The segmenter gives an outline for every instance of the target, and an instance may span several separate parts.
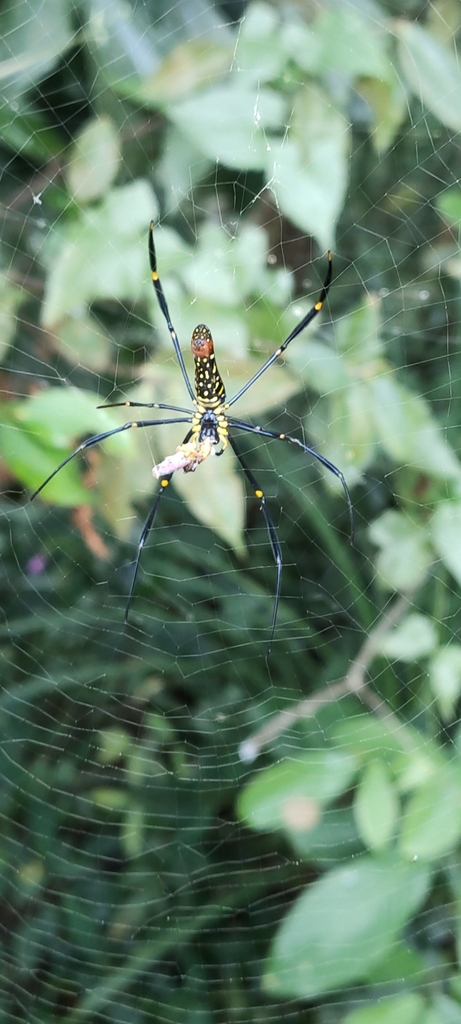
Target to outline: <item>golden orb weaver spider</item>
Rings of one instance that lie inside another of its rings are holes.
[[[168,419],[129,421],[121,426],[91,437],[78,446],[47,478],[30,497],[32,501],[60,470],[79,453],[116,434],[132,428],[143,428],[171,423],[189,423],[190,427],[182,443],[173,454],[153,468],[153,474],[160,482],[160,487],[140,535],[125,613],[125,621],[128,622],[142,551],[154,523],[161,499],[170,482],[175,471],[192,472],[212,454],[222,455],[227,445],[231,447],[258,501],[265,521],[276,569],[276,586],[268,649],[269,654],[274,636],[281,591],[282,568],[283,564],[281,548],[273,521],[267,507],[264,493],[237,448],[230,430],[238,430],[296,445],[304,452],[312,456],[341,481],[348,504],[351,543],[354,535],[353,508],[349,490],[343,473],[331,462],[312,448],[289,434],[275,432],[240,420],[228,415],[228,411],[284,352],[288,346],[320,312],[328,293],[332,278],[332,254],[328,251],[328,268],[319,298],[285,340],[250,379],[231,399],[226,399],[225,387],[216,365],[213,338],[207,326],[200,324],[193,331],[191,345],[195,368],[195,392],[188,375],[158,273],[153,234],[153,221],[149,227],[148,246],[152,280],[160,308],[166,322],[185,384],[195,410],[160,403],[120,402],[106,403],[98,408],[129,407],[156,409],[182,414]]]

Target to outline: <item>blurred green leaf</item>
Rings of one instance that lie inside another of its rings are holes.
[[[443,192],[437,199],[437,208],[448,223],[457,227],[461,227],[461,189],[458,187],[452,187]]]
[[[238,807],[240,816],[251,828],[262,829],[282,828],[294,831],[303,831],[303,824],[309,811],[315,812],[315,805],[328,803],[347,789],[353,778],[358,764],[353,755],[339,750],[325,749],[324,751],[312,751],[293,761],[285,761],[258,774],[241,794]],[[309,825],[305,824],[304,829],[317,824],[318,814]]]
[[[125,728],[118,726],[114,726],[100,731],[99,738],[98,762],[102,764],[109,764],[114,761],[118,760],[128,752],[132,743],[132,739]]]
[[[389,59],[387,55],[387,34],[371,19],[364,19],[359,12],[351,8],[341,6],[335,9],[323,11],[315,24],[316,35],[322,42],[322,70],[353,77],[374,76],[379,79],[387,79],[389,72]]]
[[[454,453],[446,441],[433,415],[430,407],[423,397],[413,393],[390,376],[382,374],[370,382],[374,405],[374,415],[381,443],[386,451],[397,464],[413,466],[437,478],[461,481],[461,466]]]
[[[273,140],[266,156],[267,176],[282,212],[304,231],[314,236],[322,249],[333,248],[335,224],[341,210],[346,193],[348,176],[349,127],[346,120],[324,93],[311,84],[296,94],[287,137],[282,141]]]
[[[62,152],[62,140],[58,131],[48,125],[47,119],[40,113],[27,111],[21,114],[15,110],[14,115],[11,108],[5,104],[0,111],[0,131],[3,144],[9,147],[15,152],[19,152],[33,160],[46,162]],[[31,190],[31,197],[33,200],[33,194]]]
[[[425,527],[416,520],[409,517],[406,513],[390,509],[371,524],[368,531],[370,538],[380,549],[377,560],[376,566],[381,582],[388,588],[400,591],[417,587],[422,583],[433,558]]]
[[[389,658],[411,663],[427,656],[433,652],[437,645],[437,631],[431,618],[415,611],[405,616],[392,631],[382,638],[379,649],[381,654]]]
[[[335,869],[319,881],[310,885],[287,913],[277,934],[268,960],[264,981],[266,991],[296,998],[311,999],[325,992],[331,992],[362,979],[373,964],[378,963],[392,946],[401,930],[421,904],[427,892],[430,878],[427,868],[421,863],[409,863],[391,855],[373,858],[364,857],[347,866]]]
[[[9,274],[0,272],[0,359],[3,359],[8,349],[14,338],[17,327],[17,312],[24,300],[28,298],[28,294],[24,289],[19,287],[11,278]]]
[[[190,139],[194,146],[199,146],[204,155],[229,167],[250,170],[262,170],[266,166],[267,158],[268,133],[281,129],[285,114],[285,105],[282,95],[263,86],[255,95],[254,89],[233,81],[172,105],[168,111],[169,118]]]
[[[340,388],[346,388],[349,384],[349,377],[343,360],[334,349],[321,342],[314,340],[309,336],[307,343],[290,346],[285,357],[287,362],[295,371],[301,375],[305,384],[321,395],[329,394]],[[295,307],[296,321],[300,320],[298,303]]]
[[[31,87],[45,77],[48,72],[54,67],[58,59],[73,44],[74,34],[72,26],[73,5],[65,0],[57,6],[53,0],[30,0],[26,17],[21,4],[12,5],[3,10],[0,15],[0,79],[3,83],[2,91],[4,99],[8,98],[17,105],[20,93]]]
[[[167,111],[169,103],[185,96],[189,96],[203,87],[209,87],[213,80],[219,80],[228,69],[232,58],[231,48],[208,39],[191,39],[177,45],[152,74],[127,86],[126,92],[130,97],[155,108],[166,106]]]
[[[435,512],[430,523],[430,535],[437,553],[453,576],[457,583],[461,584],[461,548],[459,542],[461,527],[461,500],[441,502]]]
[[[413,984],[417,985],[424,967],[424,960],[422,955],[403,939],[396,941],[381,960],[369,968],[366,978],[368,984],[375,986],[385,985],[389,988],[390,984],[400,985],[403,976],[407,985]]]
[[[361,367],[365,364],[372,363],[383,355],[384,346],[380,336],[382,316],[381,311],[381,301],[376,294],[367,295],[362,303],[347,316],[341,319],[336,327],[335,336],[337,350],[345,356],[349,367]],[[371,376],[371,370],[378,372],[382,365],[380,362],[377,367],[371,366],[368,370],[368,376]]]
[[[239,79],[257,86],[276,78],[282,73],[286,58],[281,33],[281,27],[279,15],[268,3],[260,2],[255,2],[247,6],[241,25],[234,56],[234,61],[239,70]]]
[[[110,811],[118,811],[127,807],[128,795],[124,790],[113,787],[106,786],[95,789],[88,795],[95,804]]]
[[[174,485],[198,520],[212,529],[240,554],[245,552],[244,532],[245,514],[245,487],[242,473],[236,472],[237,466],[233,455],[228,449],[220,459],[212,454],[208,460],[198,467],[195,473],[186,473],[179,472],[175,474]]]
[[[381,760],[375,760],[366,766],[358,786],[354,804],[354,814],[360,834],[367,846],[373,850],[381,850],[386,848],[390,843],[395,833],[399,810],[398,802],[390,773],[385,763]]]
[[[356,84],[357,91],[366,102],[372,113],[371,140],[378,155],[382,155],[390,147],[396,136],[398,130],[407,115],[407,95],[398,75],[393,61],[389,60],[385,78],[369,77],[362,77]]]
[[[448,645],[435,652],[428,665],[430,687],[437,701],[442,718],[446,721],[450,721],[454,716],[457,703],[461,693],[461,645],[457,643],[449,643]]]
[[[89,120],[77,135],[69,155],[66,167],[66,179],[73,201],[77,203],[84,203],[103,197],[115,178],[119,167],[121,156],[119,135],[113,121],[107,115]]]
[[[452,850],[457,844],[461,836],[461,775],[459,768],[455,771],[453,765],[446,764],[440,766],[436,772],[411,796],[403,813],[400,848],[403,855],[430,861],[435,860]]]
[[[54,251],[52,265],[48,276],[42,313],[42,323],[49,331],[57,330],[60,323],[70,311],[97,298],[128,299],[139,300],[145,290],[148,271],[147,254],[147,232],[150,220],[156,214],[156,202],[148,183],[139,179],[133,183],[111,190],[99,205],[83,209],[76,221],[67,221],[59,236],[59,251]],[[146,238],[145,247],[141,244],[142,234]]]
[[[416,97],[445,125],[456,132],[461,130],[461,75],[459,63],[451,52],[443,46],[422,26],[414,22],[400,20],[395,23],[395,31],[399,40],[399,50],[400,64],[408,82]]]
[[[423,1014],[425,1007],[424,999],[418,994],[412,992],[389,997],[385,1002],[374,1002],[350,1013],[344,1019],[343,1024],[395,1024],[398,1020],[398,1024],[423,1024]]]
[[[106,370],[112,365],[113,357],[113,344],[111,339],[100,322],[80,308],[69,313],[65,321],[60,325],[59,334],[54,336],[56,347],[69,364],[76,367],[81,366],[93,371],[100,372]]]

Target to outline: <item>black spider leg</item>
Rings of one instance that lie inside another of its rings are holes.
[[[319,313],[326,299],[332,280],[332,253],[328,250],[328,268],[324,283],[318,300],[315,304],[294,329],[279,348],[273,353],[253,376],[226,404],[227,409],[233,405],[251,387],[280,356],[286,349],[292,340],[298,336]]]
[[[270,654],[276,626],[281,590],[281,584],[283,563],[281,547],[278,538],[275,526],[267,507],[264,493],[258,484],[252,472],[237,449],[233,439],[229,436],[228,441],[241,466],[244,473],[252,486],[254,494],[260,501],[260,509],[264,517],[265,522],[276,567],[276,588],[268,648],[267,653],[267,657]]]
[[[178,407],[166,404],[153,402],[152,403],[134,402],[126,400],[126,401],[113,402],[111,403],[106,402],[96,407],[98,409],[103,409],[120,407],[131,408],[152,408],[169,411],[179,412],[186,414],[191,415],[191,410],[182,407]]]
[[[172,478],[173,472],[161,478],[161,486],[143,527],[138,543],[132,578],[127,603],[125,610],[125,623],[128,624],[129,614],[134,594],[135,586],[138,574],[142,552],[151,530],[153,527],[161,499],[167,488]],[[188,443],[193,431],[189,431],[184,439],[183,444]]]
[[[193,401],[195,400],[195,395],[189,378],[187,373],[176,332],[171,321],[168,307],[162,286],[157,271],[157,263],[153,235],[153,222],[151,221],[149,229],[149,238],[148,245],[152,279],[159,306],[166,321],[170,335],[186,386],[190,396]]]
[[[245,422],[229,418],[228,421],[229,426],[257,435],[287,442],[297,445],[304,452],[311,455],[340,480],[347,500],[348,506],[350,526],[350,541],[353,545],[355,531],[353,507],[349,489],[344,476],[341,470],[322,455],[312,448],[306,445],[298,439],[290,435],[282,433],[281,434],[264,429],[258,426],[253,426]]]
[[[130,421],[121,426],[91,437],[80,445],[67,457],[60,463],[57,467],[33,493],[30,498],[31,502],[59,472],[63,468],[77,455],[81,452],[91,447],[116,434],[131,428],[143,428],[168,424],[170,423],[191,422],[190,414],[187,419],[183,417],[164,420]]]

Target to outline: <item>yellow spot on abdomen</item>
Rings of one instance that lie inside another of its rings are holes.
[[[262,490],[258,489],[256,490],[255,491],[255,496],[260,499],[264,497],[264,493]]]

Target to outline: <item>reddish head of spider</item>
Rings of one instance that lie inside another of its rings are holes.
[[[192,353],[195,358],[208,358],[214,353],[214,345],[211,333],[208,327],[204,324],[200,324],[193,331],[191,342]]]

